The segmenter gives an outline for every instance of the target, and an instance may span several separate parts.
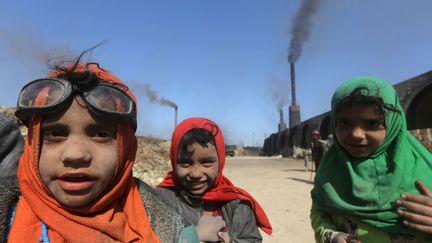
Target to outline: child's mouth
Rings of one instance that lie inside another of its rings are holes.
[[[66,191],[80,191],[85,190],[91,187],[96,181],[96,179],[87,174],[81,173],[67,173],[63,175],[58,179],[58,183],[61,188]]]
[[[195,190],[198,189],[202,188],[205,184],[205,181],[202,181],[198,182],[189,182],[190,187]]]

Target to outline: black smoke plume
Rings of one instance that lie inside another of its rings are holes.
[[[173,102],[167,99],[163,98],[158,98],[157,95],[156,91],[152,90],[150,86],[151,85],[146,84],[142,86],[142,89],[141,89],[151,102],[166,106],[173,107],[171,108],[177,109],[177,105]]]
[[[292,37],[289,48],[288,63],[294,63],[298,60],[301,55],[303,47],[303,43],[308,40],[312,24],[311,17],[318,10],[320,0],[303,0],[300,7],[298,11],[294,17],[293,21],[292,30],[291,28]]]

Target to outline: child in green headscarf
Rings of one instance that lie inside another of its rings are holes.
[[[342,84],[336,91],[332,99],[331,122],[336,139],[322,161],[315,178],[314,187],[311,193],[313,201],[311,213],[311,221],[317,242],[377,242],[381,243],[392,242],[432,242],[432,192],[427,188],[432,188],[432,154],[407,131],[405,117],[394,88],[385,81],[369,77],[358,77]]]

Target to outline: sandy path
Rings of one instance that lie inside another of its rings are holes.
[[[285,158],[251,157],[235,157],[233,158],[228,158],[224,171],[224,175],[230,179],[235,185],[244,188],[254,196],[265,210],[273,226],[273,235],[269,236],[263,232],[262,233],[265,242],[283,243],[294,242],[314,242],[313,233],[310,225],[309,212],[311,204],[310,191],[312,188],[312,184],[310,180],[311,172],[305,170],[303,161]]]

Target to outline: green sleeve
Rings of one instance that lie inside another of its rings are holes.
[[[200,243],[199,239],[195,226],[191,225],[192,226],[188,226],[181,229],[180,235],[178,243]]]
[[[312,206],[310,216],[312,227],[314,231],[315,239],[317,243],[325,243],[325,235],[327,231],[332,230],[336,232],[337,228],[332,221],[331,217],[327,214]]]
[[[315,238],[316,242],[321,243],[325,243],[325,234],[329,231],[340,231],[336,225],[340,225],[342,221],[347,220],[354,222],[358,225],[356,235],[361,242],[371,242],[390,243],[391,241],[388,234],[385,232],[365,223],[363,223],[351,217],[344,216],[338,215],[330,215],[312,206],[310,217],[311,221],[312,227],[315,233]]]

